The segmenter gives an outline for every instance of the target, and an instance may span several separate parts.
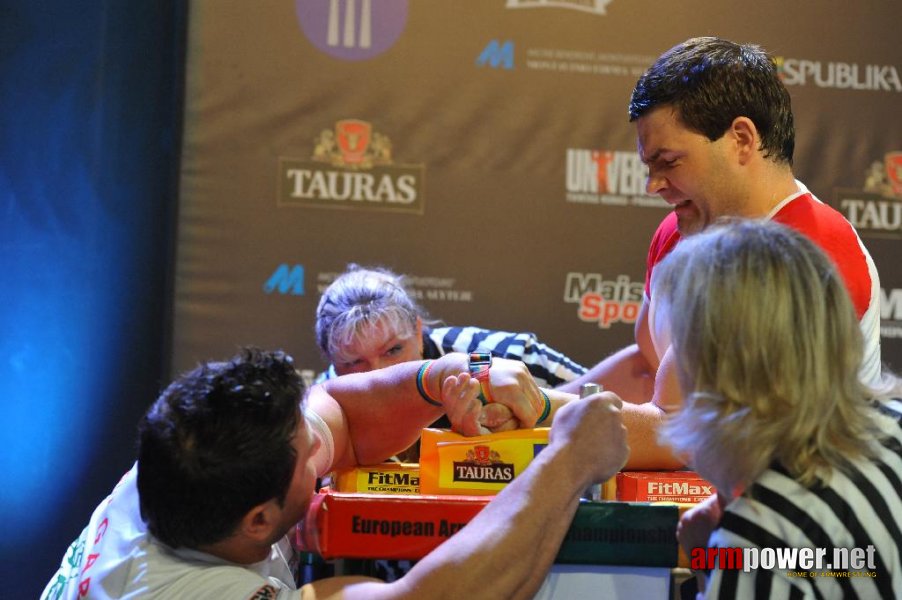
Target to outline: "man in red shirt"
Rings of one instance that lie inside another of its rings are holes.
[[[682,401],[675,378],[664,319],[654,319],[653,268],[685,236],[696,233],[723,217],[772,219],[799,230],[825,250],[842,275],[857,312],[865,343],[862,381],[873,384],[880,378],[879,281],[874,263],[851,225],[837,211],[817,200],[793,174],[794,127],[789,92],[780,80],[774,60],[759,46],[743,45],[712,37],[689,39],[664,53],[636,83],[629,107],[630,120],[636,123],[639,154],[649,169],[647,191],[659,195],[675,209],[663,221],[653,237],[648,256],[645,297],[635,328],[636,343],[612,355],[561,390],[576,392],[584,381],[600,382],[632,404],[624,405],[624,421],[629,431],[632,452],[628,468],[673,468],[682,462],[657,443],[657,429],[666,413],[679,407]]]

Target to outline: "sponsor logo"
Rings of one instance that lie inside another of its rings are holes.
[[[875,169],[878,175],[884,176],[880,181],[875,184],[882,189],[885,195],[892,195],[902,199],[902,152],[898,151],[886,153],[884,160],[884,168],[880,170],[880,162],[876,163]],[[867,188],[870,184],[869,179],[865,184]]]
[[[410,473],[370,472],[368,475],[368,484],[372,486],[377,485],[382,486],[386,485],[403,486],[419,486],[419,477]]]
[[[613,280],[605,280],[600,273],[589,273],[569,272],[566,277],[564,295],[565,303],[578,303],[577,315],[582,322],[597,323],[598,327],[606,329],[616,323],[632,324],[636,322],[644,294],[644,283],[631,281],[628,275],[619,275]]]
[[[405,28],[408,12],[408,0],[295,0],[296,15],[302,31],[310,42],[321,51],[335,58],[350,61],[368,60],[381,54],[393,46]]]
[[[896,288],[888,290],[881,288],[880,304],[881,314],[881,336],[887,338],[902,338],[902,289]]]
[[[455,288],[456,280],[452,278],[442,277],[409,275],[404,277],[405,289],[409,295],[417,300],[452,302],[472,302],[475,298],[472,290]],[[341,273],[329,272],[320,272],[317,277],[317,287],[320,294],[324,292],[328,285],[338,277]]]
[[[786,576],[807,578],[824,577],[833,578],[876,577],[875,548],[872,544],[864,548],[848,548],[778,547],[747,548],[737,547],[708,548],[702,547],[692,548],[689,555],[692,570],[705,570],[714,569],[751,571],[761,569],[770,570],[777,569],[785,572]],[[826,562],[828,557],[832,559],[830,563]]]
[[[506,8],[511,9],[544,8],[555,8],[575,10],[600,15],[606,15],[606,6],[613,0],[507,0]]]
[[[424,209],[422,193],[424,174],[424,165],[402,165],[393,163],[391,141],[387,136],[375,131],[369,122],[356,119],[345,119],[337,122],[332,130],[323,130],[316,139],[311,161],[282,157],[279,161],[279,205],[327,208],[364,208],[422,214]]]
[[[823,88],[848,89],[866,91],[889,91],[902,92],[902,84],[897,67],[890,65],[863,65],[841,62],[825,62],[782,57],[775,57],[779,75],[786,86],[795,85],[802,86],[813,85]]]
[[[566,173],[565,178],[566,200],[572,203],[601,205],[655,207],[669,208],[666,202],[658,196],[648,195],[645,191],[648,169],[636,152],[582,149],[566,149]]]
[[[466,460],[459,462],[453,462],[453,481],[493,483],[508,483],[515,478],[515,469],[513,464],[503,462],[498,452],[485,445],[478,445],[467,451]]]
[[[284,295],[296,295],[300,296],[304,295],[304,267],[298,264],[292,265],[284,263],[279,265],[263,285],[263,289],[266,294],[271,294],[275,292]]]
[[[481,67],[487,64],[493,68],[497,68],[501,67],[509,70],[514,68],[514,42],[507,40],[502,44],[495,40],[491,40],[477,58],[476,65]]]
[[[558,48],[544,48],[538,47],[526,49],[526,60],[525,64],[528,69],[559,72],[568,74],[614,76],[623,76],[634,79],[642,75],[654,61],[656,57],[651,56],[627,54],[609,53],[588,50],[577,50]]]
[[[709,496],[714,493],[712,485],[694,484],[687,482],[665,482],[649,481],[647,484],[647,494],[650,496],[655,495],[678,496],[698,496],[700,495]]]
[[[838,188],[834,190],[833,206],[842,213],[863,237],[902,239],[902,152],[894,151],[886,154],[883,161],[873,161],[866,174],[863,189],[850,189]]]

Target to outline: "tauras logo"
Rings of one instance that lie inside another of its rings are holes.
[[[780,57],[776,57],[777,68],[781,78],[786,85],[798,85],[803,86],[813,82],[817,87],[874,91],[889,91],[902,92],[902,82],[895,66],[889,65],[864,65],[840,62],[826,62]]]
[[[843,214],[862,236],[902,239],[902,152],[895,151],[885,154],[883,162],[873,161],[866,174],[863,189],[851,189],[837,188],[834,192],[833,206]]]
[[[566,277],[564,295],[564,302],[579,304],[577,315],[583,322],[596,322],[599,327],[607,329],[614,323],[635,323],[644,295],[644,282],[632,282],[628,275],[619,275],[614,279],[605,280],[601,273],[589,273],[569,272]]]
[[[507,483],[513,480],[515,476],[515,469],[513,464],[503,462],[499,453],[485,445],[479,445],[467,450],[466,460],[453,462],[453,481],[493,483]]]
[[[316,139],[311,161],[282,157],[279,161],[279,206],[310,206],[324,208],[365,208],[422,214],[424,206],[422,195],[424,167],[420,165],[405,165],[395,164],[392,157],[392,144],[387,136],[374,131],[370,123],[355,118],[337,121],[333,130],[323,130]]]
[[[514,468],[513,464],[502,464],[481,466],[467,463],[454,462],[454,481],[487,482],[499,482],[506,483],[514,480]]]

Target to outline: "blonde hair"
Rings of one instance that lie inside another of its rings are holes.
[[[345,348],[371,331],[374,326],[381,325],[388,328],[399,338],[405,339],[415,334],[417,319],[421,317],[428,322],[427,315],[405,289],[403,277],[383,268],[364,268],[351,263],[345,272],[333,281],[323,293],[317,307],[315,329],[317,342],[326,359],[332,361],[341,360]]]
[[[678,452],[690,457],[693,466],[726,493],[751,483],[776,460],[806,487],[857,457],[873,455],[870,442],[876,435],[867,404],[873,392],[861,382],[858,375],[863,353],[861,329],[843,282],[829,259],[806,237],[777,223],[745,220],[721,223],[682,241],[656,269],[654,294],[670,308],[673,348],[685,400],[683,408],[663,426],[662,438]]]

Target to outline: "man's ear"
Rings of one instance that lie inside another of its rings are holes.
[[[264,543],[271,539],[276,529],[279,525],[278,520],[280,512],[276,499],[272,499],[255,506],[248,511],[242,519],[239,525],[239,530],[241,534],[247,538],[256,542]]]
[[[727,133],[732,141],[738,160],[741,165],[747,164],[752,158],[758,154],[761,142],[759,133],[753,121],[747,117],[741,116],[734,119]]]

